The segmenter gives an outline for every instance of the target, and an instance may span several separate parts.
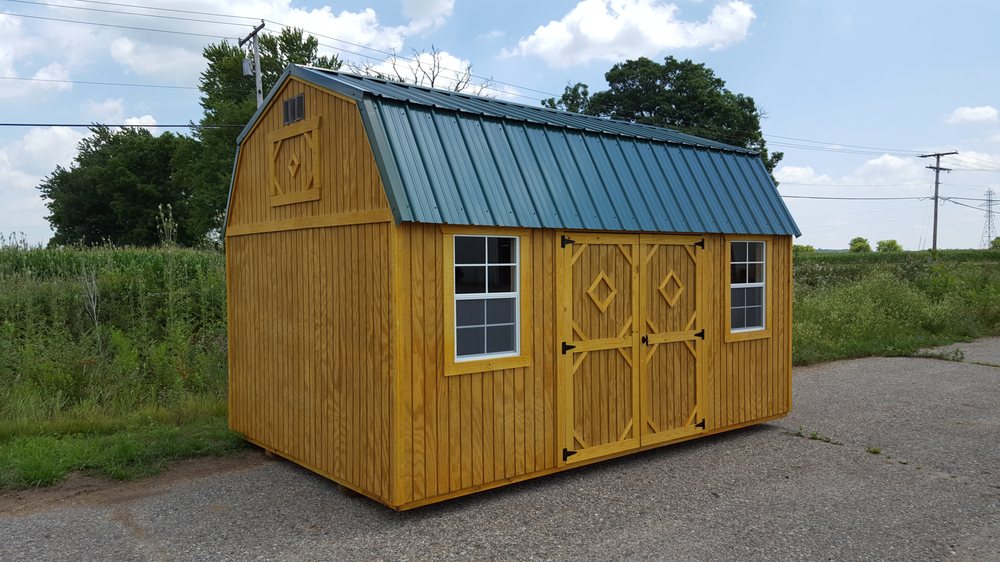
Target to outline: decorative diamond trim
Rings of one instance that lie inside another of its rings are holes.
[[[586,292],[602,313],[606,311],[618,293],[608,276],[602,270],[591,284]],[[602,301],[597,294],[597,289],[602,282],[611,291]]]
[[[290,158],[289,163],[287,167],[290,173],[292,178],[295,178],[300,168],[300,161],[297,154],[293,153]]]
[[[658,287],[658,291],[670,307],[674,307],[685,289],[683,284],[672,269]],[[675,283],[676,287],[672,295],[668,295],[667,288],[671,281]]]

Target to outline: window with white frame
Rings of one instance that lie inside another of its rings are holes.
[[[765,243],[761,241],[731,241],[731,263],[730,280],[731,330],[735,332],[765,329]]]
[[[480,236],[456,235],[454,239],[455,352],[456,360],[465,360],[516,355],[519,351],[519,336],[518,237],[506,236]]]

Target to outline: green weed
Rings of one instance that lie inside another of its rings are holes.
[[[240,441],[226,430],[226,339],[224,258],[221,253],[168,247],[153,249],[100,247],[92,249],[31,247],[20,238],[0,238],[0,486],[50,485],[72,470],[87,470],[117,478],[129,478],[158,470],[167,459],[221,453],[232,450]]]

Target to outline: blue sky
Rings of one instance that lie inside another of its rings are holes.
[[[321,34],[322,51],[361,64],[384,65],[385,53],[439,48],[448,67],[472,62],[474,74],[497,80],[490,94],[533,105],[571,83],[586,82],[594,92],[605,87],[603,74],[613,63],[642,55],[659,60],[668,54],[706,63],[735,91],[751,95],[768,114],[762,126],[771,149],[787,154],[776,172],[784,196],[925,198],[933,193],[933,174],[917,153],[958,150],[960,156],[943,158],[942,195],[953,199],[940,205],[940,247],[976,247],[980,244],[985,212],[959,205],[979,206],[988,186],[1000,190],[1000,44],[994,35],[1000,4],[989,2],[940,3],[917,1],[700,1],[620,0],[475,2],[459,0],[350,1],[340,2],[193,0],[153,3],[146,0],[49,0],[0,2],[0,122],[179,124],[200,119],[196,81],[204,66],[200,51],[206,44],[246,34],[253,18],[274,20]],[[68,166],[86,129],[0,127],[0,232],[24,232],[30,241],[46,241],[50,233],[35,185],[57,165]],[[804,234],[797,242],[824,248],[844,248],[852,236],[899,240],[907,250],[930,246],[932,203],[927,199],[821,200],[786,198]],[[88,81],[180,86],[165,88],[92,85]],[[179,31],[190,35],[98,26],[94,23]],[[142,9],[154,6],[195,13]],[[183,17],[211,22],[178,20],[152,16]]]

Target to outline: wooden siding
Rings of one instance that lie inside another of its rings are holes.
[[[230,339],[229,419],[231,428],[264,447],[385,503],[390,503],[391,398],[390,391],[390,309],[389,242],[392,227],[386,223],[258,234],[228,238],[227,258],[230,311],[229,321]]]
[[[729,252],[723,236],[711,236],[711,244],[706,244],[708,270],[706,289],[709,296],[704,317],[707,333],[719,335],[711,339],[711,351],[707,356],[706,373],[708,396],[707,429],[718,429],[787,414],[791,407],[791,297],[792,283],[791,260],[792,238],[783,236],[754,238],[767,242],[767,287],[770,328],[768,336],[764,338],[726,342],[724,337],[725,323],[725,296],[729,288],[725,283],[725,273],[729,267]]]
[[[241,146],[235,173],[235,183],[228,216],[228,227],[234,233],[244,233],[262,225],[278,223],[291,224],[308,217],[337,217],[365,211],[388,210],[388,203],[357,107],[353,101],[291,78],[280,90]],[[319,123],[315,132],[320,158],[318,163],[311,155],[312,151],[301,137],[292,138],[280,145],[276,156],[271,153],[273,139],[281,136],[284,130],[303,128],[302,122],[285,126],[282,122],[282,100],[305,93],[306,122],[319,118]],[[319,200],[272,206],[271,168],[268,160],[276,157],[275,175],[286,190],[293,192],[310,189],[311,179],[319,177]],[[289,173],[292,155],[298,159],[294,174]]]
[[[440,226],[405,223],[399,227],[400,328],[401,356],[394,371],[398,379],[400,416],[399,505],[437,497],[444,497],[554,468],[556,455],[554,418],[556,361],[555,342],[555,249],[558,243],[554,231],[534,231],[521,239],[531,253],[532,323],[525,333],[534,337],[531,366],[452,376],[445,376],[444,339],[444,291],[443,235]]]
[[[227,278],[229,317],[229,425],[253,442],[385,503],[392,503],[391,301],[391,256],[393,229],[387,201],[355,102],[293,79],[281,89],[241,146],[227,225]],[[305,121],[285,126],[282,122],[282,100],[305,92]],[[274,198],[273,177],[281,181],[285,195],[319,190],[307,197]]]
[[[559,239],[555,230],[532,230],[524,242],[532,249],[532,320],[524,335],[533,338],[532,362],[528,367],[454,376],[445,376],[444,337],[445,278],[443,229],[436,225],[404,224],[398,227],[398,313],[399,361],[394,364],[394,376],[398,377],[399,451],[397,473],[399,485],[396,507],[412,507],[568,468],[562,465],[556,435],[565,429],[557,415],[559,342],[556,315],[556,270]],[[723,332],[725,269],[729,266],[724,236],[708,235],[700,260],[703,297],[698,300],[707,340],[696,342],[704,365],[702,414],[707,419],[704,433],[692,434],[681,431],[663,443],[675,442],[786,415],[790,406],[790,237],[761,237],[768,242],[768,274],[773,328],[768,338],[726,343]],[[690,292],[694,287],[692,265],[679,258],[677,273]],[[670,330],[687,328],[691,317],[690,303],[674,324]],[[689,361],[685,344],[676,344],[679,361]]]

